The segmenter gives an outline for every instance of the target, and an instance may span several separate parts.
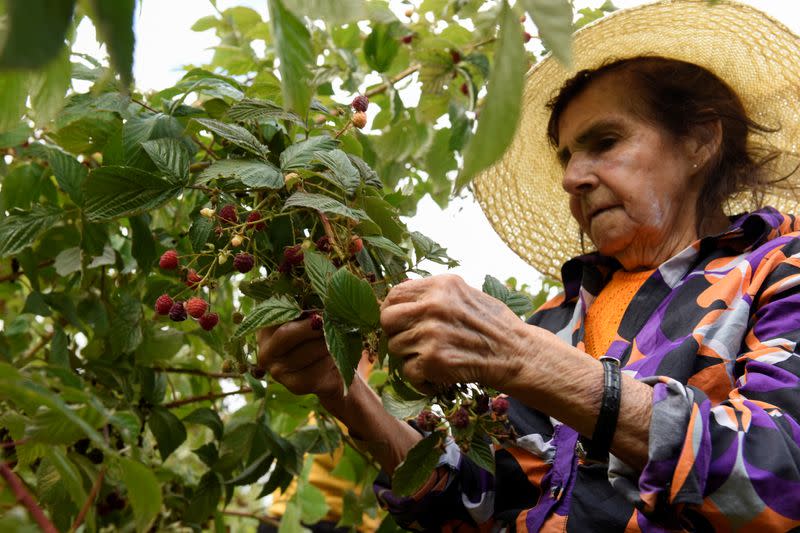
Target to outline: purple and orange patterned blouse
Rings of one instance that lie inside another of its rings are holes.
[[[404,527],[433,531],[591,531],[614,532],[653,531],[787,531],[800,526],[800,353],[800,220],[767,207],[732,219],[732,225],[723,233],[701,239],[661,265],[634,296],[607,354],[620,359],[624,372],[654,387],[653,415],[650,430],[648,463],[640,473],[625,465],[624,457],[592,462],[583,453],[591,444],[569,427],[512,399],[509,416],[520,437],[514,445],[495,450],[496,476],[476,467],[451,441],[441,458],[435,481],[414,498],[397,498],[383,481],[376,482],[377,497]],[[564,292],[540,308],[528,322],[554,332],[570,345],[582,347],[586,311],[619,264],[595,253],[572,259],[563,266]]]

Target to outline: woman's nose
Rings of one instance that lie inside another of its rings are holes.
[[[590,158],[584,156],[580,151],[571,156],[564,170],[564,174],[562,180],[562,187],[569,194],[574,195],[589,192],[598,186],[599,182],[595,167]]]

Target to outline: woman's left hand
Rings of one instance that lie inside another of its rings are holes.
[[[521,367],[523,354],[530,350],[530,328],[513,313],[504,303],[466,284],[460,277],[453,275],[439,275],[428,278],[408,281],[391,288],[381,307],[381,324],[389,339],[388,347],[390,355],[404,359],[403,374],[415,387],[424,392],[432,392],[436,385],[475,382],[495,388],[501,388],[508,378],[518,374]]]

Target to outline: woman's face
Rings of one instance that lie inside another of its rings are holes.
[[[569,195],[572,215],[602,254],[616,257],[626,269],[656,266],[682,249],[695,239],[695,204],[700,188],[699,179],[691,180],[696,173],[698,160],[696,143],[676,140],[664,130],[643,120],[632,112],[630,84],[622,75],[608,75],[593,82],[568,105],[559,120],[559,157],[564,167],[563,187]]]

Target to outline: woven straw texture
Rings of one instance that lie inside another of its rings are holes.
[[[496,232],[521,258],[545,275],[559,279],[561,266],[568,259],[581,253],[579,224],[570,216],[567,193],[561,187],[562,170],[547,138],[546,130],[549,114],[545,105],[578,70],[597,67],[609,58],[617,59],[639,55],[659,55],[696,63],[708,69],[724,80],[738,93],[749,115],[760,124],[781,129],[755,141],[784,151],[786,155],[774,163],[774,171],[787,175],[796,167],[800,128],[800,40],[784,26],[761,12],[745,5],[724,0],[712,6],[704,0],[671,0],[618,11],[582,29],[574,35],[574,67],[568,71],[550,55],[528,71],[519,126],[510,147],[498,162],[478,175],[472,184],[475,196]],[[799,184],[796,174],[765,194],[763,202],[785,212],[795,212],[798,199],[792,191]],[[729,215],[752,209],[750,195],[730,200],[724,208]],[[586,252],[594,249],[586,238]]]

